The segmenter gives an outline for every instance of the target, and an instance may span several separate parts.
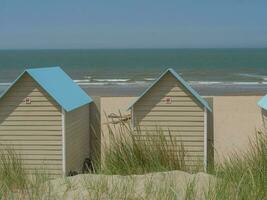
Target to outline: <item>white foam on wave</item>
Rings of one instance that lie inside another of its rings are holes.
[[[129,79],[93,79],[94,81],[101,82],[127,82],[131,80]]]
[[[73,81],[79,85],[87,86],[85,85],[92,86],[119,85],[126,85],[124,86],[130,85],[128,86],[135,85],[147,85],[151,83],[151,81],[143,80],[139,80],[132,82],[127,82],[131,79],[93,79],[95,80],[91,82],[91,80],[86,79],[83,79],[79,80],[75,80]],[[228,86],[233,85],[267,85],[267,81],[263,81],[257,82],[256,81],[252,82],[231,82],[209,81],[189,81],[190,84],[195,85],[224,85]],[[4,83],[0,83],[0,86],[5,87],[7,87],[11,85],[13,83],[9,82],[2,82]]]
[[[205,85],[216,84],[222,84],[225,82],[213,81],[190,81],[191,84],[201,84]]]
[[[113,83],[109,83],[109,85],[126,85],[124,86],[129,85],[127,86],[134,85],[132,86],[137,85],[143,85],[148,83],[146,82],[141,82],[138,81],[134,82],[121,82]]]
[[[145,81],[153,81],[157,79],[154,78],[144,78]]]
[[[82,85],[86,86],[84,85],[91,86],[102,86],[107,85],[105,86],[111,85],[109,86],[114,85],[128,86],[141,85],[146,85],[150,83],[146,81],[136,81],[134,82],[77,82],[78,85]]]
[[[190,84],[197,85],[215,85],[213,84],[222,85],[258,85],[267,84],[266,80],[264,83],[264,81],[262,82],[254,82],[256,81],[252,82],[253,81],[247,82],[229,82],[231,81],[227,82],[211,81],[190,81]]]
[[[8,86],[12,84],[13,83],[0,83],[0,86]]]
[[[76,84],[81,85],[89,85],[87,86],[91,85],[96,86],[109,85],[109,83],[105,83],[91,82],[86,82],[88,83],[84,82],[80,82]]]
[[[74,80],[75,83],[81,83],[86,82],[90,82],[90,80],[86,79],[82,79],[84,80]]]
[[[261,79],[265,81],[267,80],[267,76],[265,75],[253,74],[241,73],[237,75],[250,78],[256,78]]]
[[[230,82],[230,84],[237,85],[259,85],[263,83],[261,82]]]

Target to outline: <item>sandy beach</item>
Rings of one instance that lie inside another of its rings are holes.
[[[253,138],[256,134],[256,132],[262,130],[263,124],[262,125],[261,110],[257,105],[257,101],[262,97],[260,96],[213,96],[213,103],[214,125],[214,139],[215,161],[219,161],[226,156],[226,157],[235,151],[240,152],[244,152],[248,147],[250,138]],[[128,114],[127,107],[130,103],[136,99],[136,97],[102,97],[100,105],[101,105],[101,125],[104,136],[107,133],[106,125],[107,119],[105,116],[112,113],[119,114]]]

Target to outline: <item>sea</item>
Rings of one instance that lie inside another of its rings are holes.
[[[28,68],[58,66],[62,67],[72,78],[79,85],[92,95],[109,96],[136,96],[152,83],[162,72],[168,68],[173,68],[199,92],[204,95],[262,95],[267,93],[267,49],[240,49],[235,48],[231,49],[86,49],[64,50],[0,50],[0,92],[4,91],[11,83],[24,69]]]

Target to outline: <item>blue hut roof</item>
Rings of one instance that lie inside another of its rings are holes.
[[[266,95],[260,99],[257,104],[259,104],[257,105],[264,109],[267,110],[267,95]]]
[[[130,105],[128,109],[129,109],[136,103],[152,88],[162,77],[168,73],[171,73],[177,80],[179,82],[196,98],[199,102],[200,103],[211,112],[212,112],[212,110],[209,105],[207,101],[198,94],[189,84],[189,83],[184,80],[181,76],[176,73],[176,71],[171,68],[170,68],[160,75],[160,76],[154,83],[141,94],[141,96],[140,96]]]
[[[93,101],[75,82],[74,84],[73,80],[59,67],[49,67],[47,68],[38,68],[26,69],[12,84],[1,96],[0,98],[2,98],[13,85],[19,80],[22,75],[26,73],[30,75],[52,98],[67,112],[71,111]]]

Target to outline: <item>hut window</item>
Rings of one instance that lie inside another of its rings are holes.
[[[27,104],[31,104],[31,98],[30,97],[26,97],[25,100],[26,105]]]

